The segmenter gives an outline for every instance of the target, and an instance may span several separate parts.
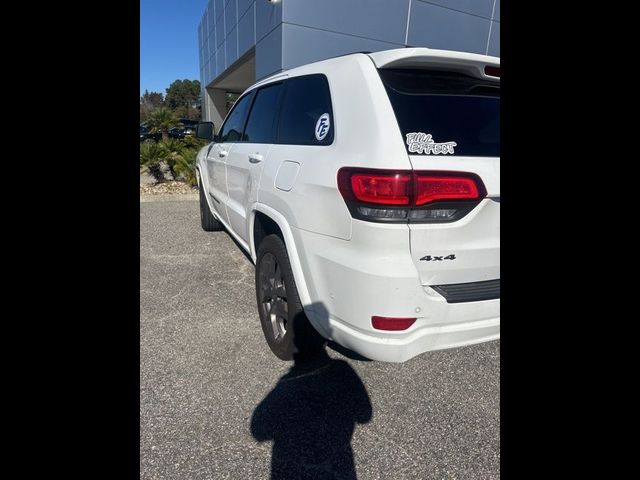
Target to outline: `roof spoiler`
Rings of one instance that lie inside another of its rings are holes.
[[[500,58],[491,56],[462,52],[424,48],[405,48],[376,52],[369,55],[378,69],[385,68],[406,68],[429,69],[439,69],[464,73],[479,78],[495,81],[500,79]]]

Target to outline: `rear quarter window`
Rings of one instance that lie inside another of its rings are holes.
[[[278,129],[278,143],[282,144],[303,145],[329,145],[333,142],[334,134],[334,123],[330,92],[327,79],[323,74],[306,75],[285,80],[285,89]]]
[[[479,79],[459,73],[409,69],[381,69],[379,72],[393,108],[408,154],[451,154],[463,156],[488,156],[495,157],[500,155],[500,90],[499,83]],[[442,145],[438,147],[428,145],[431,142]]]

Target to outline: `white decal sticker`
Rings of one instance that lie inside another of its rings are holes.
[[[315,136],[318,141],[322,141],[326,137],[329,132],[330,126],[330,119],[328,113],[323,113],[319,118],[316,124],[315,129]]]
[[[432,154],[438,155],[439,154],[454,154],[454,149],[457,145],[457,143],[452,141],[441,143],[435,143],[431,134],[427,134],[420,132],[415,133],[410,133],[406,134],[406,142],[410,153],[427,154],[427,155]]]

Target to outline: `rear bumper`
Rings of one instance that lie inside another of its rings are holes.
[[[333,339],[338,343],[364,356],[373,360],[389,362],[403,362],[425,352],[470,345],[500,339],[500,317],[498,317],[461,323],[445,324],[437,326],[426,326],[413,331],[405,336],[390,335],[383,337],[369,335],[354,329],[334,318],[330,318]]]
[[[444,297],[448,303],[462,303],[496,299],[500,299],[500,279],[485,281],[461,283],[460,284],[432,285],[431,288]]]
[[[356,228],[350,241],[343,240],[292,228],[311,304],[305,306],[305,312],[317,330],[324,336],[370,359],[391,362],[402,362],[424,352],[473,344],[498,339],[500,335],[500,299],[457,303],[448,303],[444,297],[428,286],[422,286],[419,275],[411,257],[407,227],[384,225],[376,228],[375,234],[367,233],[366,238],[359,238]],[[384,331],[373,329],[370,318],[374,315],[399,318],[416,317],[416,322],[406,331]]]

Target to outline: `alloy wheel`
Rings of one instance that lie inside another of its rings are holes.
[[[282,269],[274,255],[267,252],[263,256],[260,262],[259,269],[259,281],[261,313],[264,319],[270,324],[272,331],[274,340],[278,342],[282,341],[287,331],[288,312],[287,297],[286,289],[282,273]]]

